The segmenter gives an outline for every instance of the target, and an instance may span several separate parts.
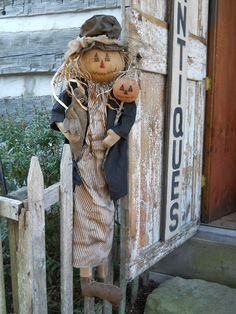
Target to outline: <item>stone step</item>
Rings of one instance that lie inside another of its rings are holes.
[[[145,307],[144,314],[200,314],[198,313],[207,314],[232,314],[236,313],[236,290],[219,284],[196,279],[191,280],[182,279],[184,278],[175,277],[163,283],[148,296]]]
[[[172,276],[179,276],[184,278],[197,279],[201,279],[215,282],[236,288],[236,231],[232,230],[205,226],[200,226],[199,232],[192,238],[180,247],[176,249],[166,257],[152,267],[150,274],[150,279],[160,282],[164,281]]]

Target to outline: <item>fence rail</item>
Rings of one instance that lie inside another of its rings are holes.
[[[39,314],[47,314],[46,264],[45,239],[45,212],[55,203],[60,202],[60,244],[61,266],[61,313],[66,314],[73,314],[73,278],[72,255],[73,204],[72,167],[72,159],[69,145],[64,145],[61,163],[60,182],[44,189],[43,176],[37,157],[32,157],[27,182],[27,199],[21,196],[21,200],[0,196],[0,216],[8,219],[9,240],[11,261],[11,271],[14,314],[19,314],[32,313]],[[0,240],[0,313],[6,314],[6,307],[3,268],[2,244]],[[93,305],[94,300],[91,298],[86,298],[84,304],[85,313],[94,313]],[[107,314],[112,313],[112,309],[111,305],[104,302],[103,309],[103,313]],[[106,281],[112,283],[111,275]],[[16,199],[18,194],[15,194]]]

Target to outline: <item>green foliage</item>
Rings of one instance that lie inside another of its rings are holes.
[[[13,114],[8,113],[5,115],[0,116],[0,156],[2,160],[8,191],[12,191],[26,185],[27,176],[31,157],[36,155],[39,159],[40,163],[44,175],[45,185],[48,186],[59,180],[59,169],[61,149],[63,141],[63,136],[58,132],[52,131],[49,126],[49,117],[45,107],[37,108],[33,106],[32,113],[32,117],[29,121],[25,120],[27,115],[23,106]]]

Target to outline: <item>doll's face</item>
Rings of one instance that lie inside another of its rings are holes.
[[[121,54],[119,51],[105,51],[98,49],[91,49],[91,50],[84,52],[79,59],[79,64],[81,71],[85,76],[86,78],[96,82],[108,82],[114,80],[125,67],[125,63]]]
[[[139,92],[139,88],[138,84],[135,80],[127,78],[121,78],[123,79],[118,79],[115,83],[113,87],[113,92],[115,97],[121,101],[126,102],[131,102],[135,101],[138,96]]]

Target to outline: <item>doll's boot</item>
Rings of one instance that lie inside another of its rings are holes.
[[[118,307],[122,298],[121,292],[119,288],[116,286],[95,281],[91,280],[91,278],[85,277],[81,277],[81,288],[83,296],[88,297],[97,297],[101,299],[103,299],[111,303],[113,306]]]

